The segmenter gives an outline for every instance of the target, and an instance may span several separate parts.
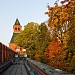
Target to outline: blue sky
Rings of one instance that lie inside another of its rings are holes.
[[[47,4],[48,2],[50,6],[53,6],[55,1],[57,0],[0,0],[0,42],[5,43],[3,44],[8,45],[9,41],[10,42],[13,32],[13,26],[15,22],[16,18],[18,18],[20,22],[20,23],[23,27],[29,22],[35,22],[40,24],[41,23],[47,20],[48,18],[48,16],[44,14],[47,10],[48,12],[47,8]]]

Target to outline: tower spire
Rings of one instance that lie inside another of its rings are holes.
[[[14,25],[20,25],[20,23],[18,19],[19,18],[17,18]]]

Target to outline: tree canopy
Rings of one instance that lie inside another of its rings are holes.
[[[32,22],[27,24],[24,29],[15,39],[15,43],[21,46],[24,48],[27,49],[27,51],[30,51],[32,53],[32,55],[39,54],[39,55],[43,55],[43,52],[49,43],[50,42],[50,31],[48,29],[45,23],[42,23],[40,25],[36,23]],[[28,52],[29,53],[29,52]]]

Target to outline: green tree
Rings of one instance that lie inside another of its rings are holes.
[[[48,30],[47,25],[46,27],[45,23],[43,23],[40,25],[36,23],[30,22],[32,23],[28,23],[25,27],[23,31],[15,38],[15,43],[21,46],[26,49],[27,49],[27,53],[32,55],[30,56],[32,57],[36,55],[34,54],[39,54],[41,59],[43,59],[43,52],[50,41],[50,32]]]
[[[39,26],[39,31],[38,40],[36,41],[39,41],[37,45],[37,49],[41,52],[39,52],[40,54],[40,58],[43,63],[44,61],[44,51],[45,49],[48,45],[51,40],[50,32],[47,27],[45,23],[41,23]]]
[[[15,43],[21,46],[26,49],[27,49],[27,53],[29,54],[33,54],[32,53],[33,50],[35,54],[35,50],[37,50],[36,47],[36,43],[38,36],[39,31],[38,30],[39,25],[36,23],[30,22],[32,23],[28,23],[25,27],[23,31],[15,38]]]

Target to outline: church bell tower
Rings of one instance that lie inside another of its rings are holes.
[[[26,52],[26,50],[19,46],[14,42],[14,38],[21,33],[22,29],[22,26],[21,26],[19,21],[18,18],[17,18],[13,26],[13,34],[9,44],[9,48],[10,48],[14,51],[18,53],[20,55],[27,55]]]
[[[16,52],[17,48],[18,49],[20,50],[19,53],[22,53],[21,50],[21,47],[15,44],[14,39],[17,35],[19,35],[22,30],[22,26],[21,26],[19,21],[18,18],[17,18],[13,26],[13,34],[9,44],[9,46],[12,50]]]
[[[16,33],[20,33],[22,29],[22,26],[21,26],[19,21],[18,18],[17,18],[14,25],[13,24],[13,29],[14,31],[12,32]]]

